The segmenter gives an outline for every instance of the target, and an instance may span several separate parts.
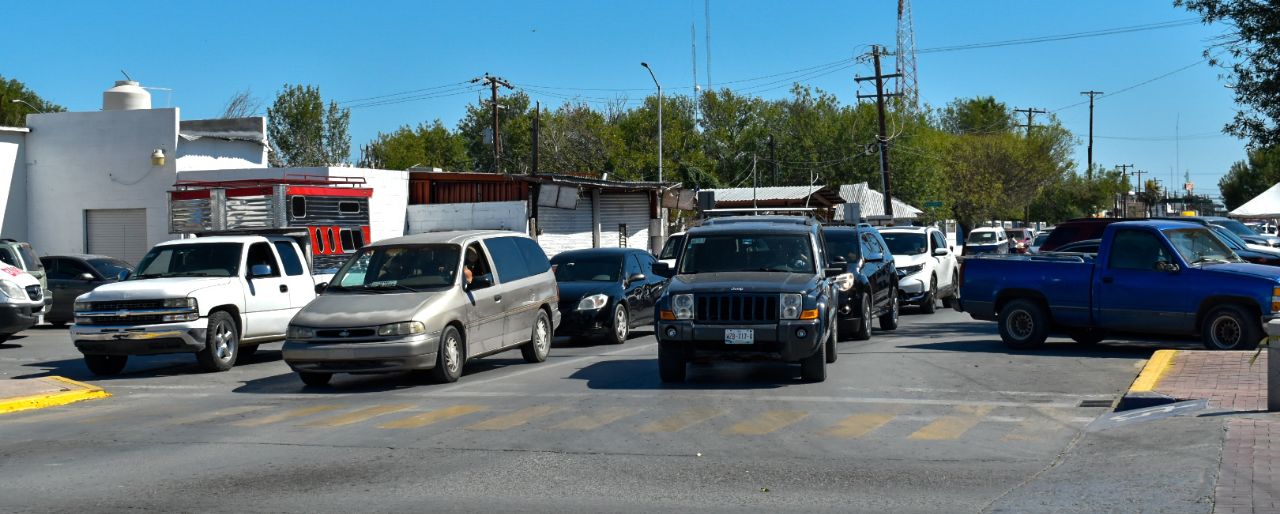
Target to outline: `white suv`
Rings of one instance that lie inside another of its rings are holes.
[[[935,312],[937,299],[941,299],[944,306],[949,307],[952,299],[958,295],[956,280],[958,276],[958,263],[952,248],[948,247],[945,235],[938,229],[931,227],[887,227],[879,231],[887,243],[899,275],[900,303],[919,305],[925,314]]]

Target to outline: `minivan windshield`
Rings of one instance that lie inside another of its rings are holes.
[[[1211,263],[1241,262],[1238,256],[1219,239],[1203,228],[1188,228],[1184,229],[1170,229],[1163,232],[1186,262],[1193,265]]]
[[[324,293],[365,292],[413,292],[451,287],[455,281],[461,260],[461,246],[454,244],[425,244],[366,247],[351,257],[337,273],[326,288]]]
[[[928,243],[926,235],[922,233],[883,231],[881,235],[888,245],[891,254],[896,255],[914,255],[923,254],[928,251]]]
[[[574,282],[583,281],[606,282],[617,282],[621,273],[622,257],[608,257],[592,256],[576,258],[562,254],[552,258],[551,262],[555,270],[555,277],[558,282]]]
[[[181,244],[157,246],[150,250],[140,261],[136,274],[129,277],[129,280],[174,277],[227,277],[236,276],[239,272],[243,243],[202,243],[200,244]]]
[[[702,236],[688,235],[686,247],[680,261],[680,274],[736,272],[773,272],[814,273],[814,268],[811,247],[808,236],[799,235],[760,235],[746,233],[742,234],[721,234]]]

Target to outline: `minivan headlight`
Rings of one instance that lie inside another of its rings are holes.
[[[171,298],[163,300],[163,308],[184,309],[197,310],[197,303],[195,298]]]
[[[604,308],[607,304],[609,299],[606,294],[595,294],[583,297],[576,309],[580,311],[591,310],[598,310]]]
[[[416,321],[411,321],[407,322],[402,322],[386,324],[379,327],[377,332],[379,336],[402,336],[420,334],[425,333],[425,327],[424,323]]]
[[[786,319],[790,320],[799,319],[801,313],[803,302],[803,297],[799,294],[790,293],[780,294],[780,319]]]
[[[692,294],[676,294],[671,297],[672,310],[677,320],[686,320],[693,319],[694,315],[694,300]]]
[[[300,340],[312,339],[315,337],[315,333],[314,329],[293,325],[289,325],[287,329],[287,333],[286,335],[287,339]]]

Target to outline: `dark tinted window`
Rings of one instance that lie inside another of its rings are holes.
[[[127,271],[132,273],[133,268],[129,263],[116,259],[100,259],[91,259],[87,261],[94,268],[104,277],[108,279],[116,279],[121,271]]]
[[[20,264],[16,255],[9,248],[5,247],[6,248],[0,248],[0,262],[17,267],[22,268],[21,264]]]
[[[635,254],[632,254],[627,258],[624,276],[628,278],[636,274],[642,274],[644,273],[640,264]]]
[[[348,229],[340,229],[340,242],[344,251],[354,251],[356,249],[354,242],[352,231]]]
[[[824,232],[828,253],[831,259],[843,258],[847,263],[856,263],[861,257],[861,246],[857,238],[855,230],[828,230]]]
[[[889,249],[891,254],[896,255],[914,255],[926,253],[928,250],[928,240],[925,234],[910,232],[885,232],[881,234]]]
[[[294,218],[306,218],[306,198],[302,196],[294,196],[291,200],[291,213]]]
[[[510,237],[500,237],[485,240],[484,244],[488,249],[489,253],[493,260],[499,280],[505,283],[515,281],[530,276],[530,271],[524,260],[522,253],[516,242],[516,238]]]
[[[814,273],[811,236],[786,234],[760,235],[745,233],[741,234],[688,235],[685,253],[680,258],[680,273],[685,274],[749,271],[807,273]]]
[[[286,274],[290,276],[295,276],[303,274],[303,266],[293,243],[288,241],[273,241],[283,263]]]
[[[354,213],[358,213],[361,211],[359,202],[349,201],[343,201],[338,204],[340,213],[349,214]]]
[[[265,243],[254,243],[249,247],[247,262],[247,271],[252,274],[253,266],[264,265],[269,267],[271,272],[264,277],[276,277],[280,276],[280,267],[278,264],[269,244]]]
[[[1135,230],[1121,230],[1116,232],[1111,248],[1109,268],[1116,269],[1150,271],[1155,271],[1157,262],[1161,261],[1170,262],[1169,256],[1159,238],[1150,232]]]
[[[530,275],[537,275],[547,272],[550,268],[550,263],[545,253],[539,245],[531,239],[518,237],[514,237],[516,244],[519,248],[524,259]]]
[[[934,248],[947,248],[948,246],[947,242],[945,238],[941,232],[932,232],[932,238],[934,242]]]
[[[61,265],[62,259],[56,258],[45,258],[41,260],[46,270],[47,278],[51,280],[68,280],[74,278],[73,272],[69,266],[65,267]]]
[[[684,237],[686,237],[682,234],[669,237],[660,254],[659,258],[666,260],[673,260],[678,258],[679,251],[683,247]]]
[[[26,243],[18,244],[18,251],[23,260],[27,265],[27,269],[32,269],[36,270],[43,269],[43,266],[30,245]]]
[[[95,274],[93,269],[80,261],[73,259],[62,259],[58,264],[59,270],[69,278],[78,280],[82,278],[82,275],[87,273],[93,275]]]

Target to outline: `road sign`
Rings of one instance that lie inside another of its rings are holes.
[[[925,208],[939,208],[943,206],[943,202],[939,201],[928,201],[923,204]]]

